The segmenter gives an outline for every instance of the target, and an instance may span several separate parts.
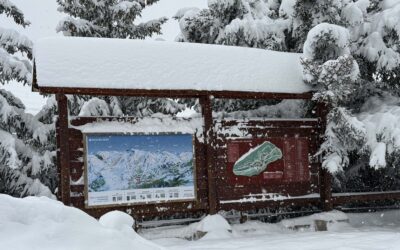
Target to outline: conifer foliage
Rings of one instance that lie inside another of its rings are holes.
[[[338,6],[337,11],[322,19],[331,23],[317,23],[310,30],[304,43],[302,63],[305,81],[317,87],[318,91],[313,98],[324,101],[330,105],[330,112],[328,116],[328,124],[325,136],[325,142],[322,146],[320,152],[324,157],[323,166],[335,173],[344,169],[351,172],[358,172],[348,168],[349,164],[358,168],[369,166],[376,169],[393,165],[394,161],[390,160],[400,156],[400,146],[397,142],[397,132],[399,128],[393,120],[397,120],[400,109],[398,104],[400,100],[398,91],[400,77],[398,73],[400,62],[400,35],[396,26],[400,18],[400,1],[348,1],[342,0],[329,3]],[[307,21],[313,22],[315,18]]]
[[[46,148],[46,146],[54,135],[50,134],[51,126],[47,126],[36,119],[33,115],[25,113],[25,108],[21,101],[10,93],[1,89],[0,94],[0,193],[6,193],[15,196],[35,195],[53,197],[52,192],[44,183],[53,188],[54,192],[56,176],[55,169],[53,164],[55,155],[52,148]]]
[[[138,24],[135,23],[136,18],[140,17],[142,9],[147,6],[157,2],[159,0],[105,0],[101,1],[93,0],[81,0],[78,5],[75,0],[56,0],[59,4],[59,11],[63,12],[69,15],[69,16],[60,21],[56,29],[61,32],[66,36],[116,38],[143,39],[152,35],[161,33],[161,25],[167,21],[167,18],[163,17]],[[175,114],[183,109],[184,105],[178,104],[174,100],[154,98],[150,99],[134,97],[102,97],[91,100],[87,97],[79,96],[69,97],[69,103],[70,111],[72,115],[88,116],[119,116],[126,115],[143,117],[159,112],[169,114]]]
[[[59,22],[57,27],[57,31],[62,32],[67,36],[94,37],[125,38],[138,38],[143,39],[155,33],[160,35],[161,29],[161,25],[168,20],[164,17],[136,25],[134,22],[137,17],[141,15],[142,10],[146,4],[152,4],[158,0],[149,1],[138,0],[105,0],[101,1],[93,0],[83,0],[78,3],[74,0],[56,0],[60,6],[58,10],[70,15]]]
[[[188,42],[212,44],[221,44],[233,46],[249,47],[282,51],[290,50],[292,42],[287,38],[287,34],[290,33],[291,19],[291,14],[293,10],[293,3],[289,2],[273,0],[272,1],[254,0],[209,0],[207,9],[188,8],[180,10],[175,14],[174,18],[178,20],[181,31],[176,40],[182,42]],[[237,100],[215,99],[213,107],[215,111],[224,111],[229,112],[243,110],[253,110],[266,105],[276,104],[276,101],[264,100]],[[193,103],[185,101],[180,101],[189,105],[193,105]]]
[[[195,8],[187,8],[178,12],[175,17],[179,22],[181,33],[177,36],[177,41],[231,45],[303,53],[301,61],[304,81],[316,89],[315,100],[327,103],[330,109],[324,143],[320,151],[324,158],[323,166],[335,174],[350,166],[378,168],[392,166],[397,162],[392,159],[400,158],[400,146],[397,134],[399,130],[397,124],[400,112],[400,28],[400,1],[354,0],[222,0],[208,0],[208,8],[200,10]],[[216,109],[225,110],[242,110],[248,107],[257,108],[257,103],[238,103],[234,101],[216,101]]]
[[[278,1],[231,0],[230,0],[209,0],[207,9],[200,10],[195,8],[181,10],[174,16],[179,21],[181,32],[177,39],[178,41],[202,43],[215,44],[221,44],[239,46],[261,48],[283,51],[287,49],[287,42],[285,39],[285,33],[289,31],[290,21],[285,10],[279,8],[280,5]]]
[[[20,34],[14,30],[5,28],[0,26],[0,83],[4,84],[13,80],[25,83],[29,83],[31,80],[31,73],[32,67],[30,61],[32,58],[32,42],[25,36]],[[13,3],[8,0],[0,0],[0,15],[5,15],[13,19],[15,23],[24,27],[28,26],[29,22],[25,19],[23,14]]]
[[[33,115],[25,113],[25,107],[20,100],[7,91],[0,89],[0,193],[5,193],[16,196],[36,195],[53,196],[49,186],[54,192],[56,176],[54,165],[54,149],[47,146],[54,135],[51,136],[52,126],[44,124],[37,119]],[[32,42],[25,36],[18,33],[17,31],[0,27],[0,83],[5,84],[13,81],[17,81],[28,85],[31,81],[31,76]],[[26,27],[29,23],[24,17],[23,13],[12,3],[7,0],[0,0],[0,14],[4,14],[12,19],[21,26]]]

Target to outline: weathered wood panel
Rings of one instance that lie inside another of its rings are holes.
[[[320,163],[311,157],[316,153],[319,136],[319,122],[315,119],[308,120],[282,121],[277,120],[267,121],[257,120],[241,122],[239,121],[220,121],[215,124],[215,137],[216,153],[218,156],[215,160],[216,175],[221,177],[217,179],[217,195],[219,203],[219,209],[229,210],[232,209],[243,210],[243,206],[252,208],[264,206],[259,204],[280,204],[276,202],[252,200],[248,198],[258,194],[279,194],[285,196],[302,196],[314,193],[318,193],[319,177],[319,169]],[[265,141],[270,141],[283,151],[283,158],[272,163],[268,166],[267,171],[256,176],[251,177],[241,176],[237,176],[233,174],[233,166],[236,160],[250,149],[264,142]],[[313,202],[319,204],[320,200],[319,199],[312,199]],[[297,198],[295,202],[302,200]],[[252,205],[244,205],[250,203]]]

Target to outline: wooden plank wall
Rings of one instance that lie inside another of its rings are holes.
[[[219,202],[218,210],[245,210],[261,208],[282,206],[294,203],[293,205],[310,204],[319,205],[319,198],[314,199],[304,198],[293,200],[272,201],[274,200],[251,202],[232,202],[235,201],[248,199],[251,193],[256,199],[256,195],[268,193],[276,193],[289,196],[303,196],[309,194],[319,193],[319,174],[320,162],[312,157],[317,151],[320,134],[319,127],[319,123],[317,119],[314,120],[260,121],[248,121],[240,123],[239,121],[221,121],[216,124],[216,132],[215,151],[216,159],[215,163],[216,175],[222,177],[217,179],[217,198]],[[233,174],[227,173],[233,169],[227,169],[229,156],[227,145],[229,141],[233,141],[241,138],[253,140],[274,140],[285,138],[289,140],[292,138],[302,138],[308,141],[308,156],[310,160],[309,164],[310,176],[310,180],[301,182],[291,181],[262,180],[262,176],[246,178],[238,177],[236,181],[232,179]],[[239,128],[241,135],[231,134],[226,131],[238,131]]]

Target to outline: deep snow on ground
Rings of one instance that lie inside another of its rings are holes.
[[[351,250],[400,249],[400,210],[387,211],[370,213],[348,213],[349,223],[342,222],[329,224],[327,232],[315,232],[313,228],[296,231],[286,228],[282,225],[294,220],[288,220],[284,222],[273,224],[264,223],[257,221],[250,221],[243,224],[232,225],[233,230],[232,234],[220,234],[194,241],[176,238],[176,235],[188,235],[195,226],[175,227],[153,229],[143,232],[143,236],[150,239],[154,242],[167,248],[176,250],[181,249],[250,249],[254,250],[269,249],[278,249],[282,250],[291,249],[301,250],[305,249],[316,250],[322,249],[327,250]],[[301,219],[303,222],[310,218],[305,217]]]
[[[119,212],[112,212],[101,218],[100,222],[81,211],[75,208],[64,206],[61,202],[55,201],[45,197],[29,197],[22,199],[14,198],[0,193],[0,250],[7,250],[93,250],[110,249],[114,250],[123,249],[153,250],[162,249],[158,246],[144,239],[134,232],[131,227],[132,221],[125,218],[129,215]]]
[[[312,250],[356,250],[400,249],[400,234],[396,232],[385,231],[363,232],[348,232],[314,232],[288,233],[266,232],[265,234],[255,236],[251,235],[239,235],[221,239],[203,239],[196,241],[188,242],[184,240],[171,239],[157,240],[155,242],[170,249],[183,249],[187,250],[192,249],[236,249],[257,250],[266,249],[287,250],[292,249],[301,250],[305,249]]]
[[[292,249],[301,250],[306,249],[343,250],[357,249],[361,250],[390,249],[400,249],[400,210],[396,210],[370,213],[347,214],[350,223],[330,223],[327,232],[314,232],[313,228],[296,231],[284,227],[288,221],[284,223],[270,224],[254,221],[232,225],[232,233],[220,231],[228,227],[213,227],[206,236],[196,241],[190,241],[183,238],[198,230],[206,228],[200,223],[195,223],[188,226],[174,226],[144,230],[140,236],[133,231],[131,227],[133,220],[126,214],[114,211],[105,215],[98,221],[78,209],[65,206],[60,202],[43,197],[31,197],[20,199],[0,194],[0,250],[55,250],[59,249],[80,250],[100,249],[120,250],[127,250],[168,249],[172,250],[185,249],[239,249],[253,250],[268,249]],[[319,216],[302,217],[303,222]],[[344,215],[338,212],[336,218],[340,218]]]

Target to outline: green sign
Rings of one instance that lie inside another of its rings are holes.
[[[267,141],[256,147],[251,149],[237,160],[233,167],[233,171],[235,175],[244,176],[249,176],[247,177],[255,176],[261,173],[266,170],[267,166],[271,163],[282,158],[282,151],[276,146],[270,142]]]

